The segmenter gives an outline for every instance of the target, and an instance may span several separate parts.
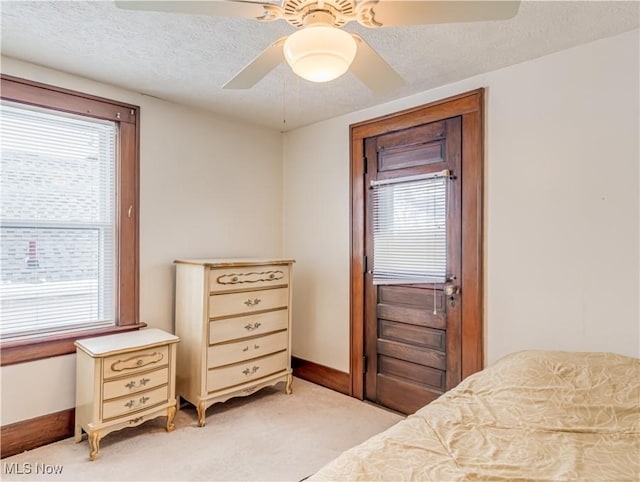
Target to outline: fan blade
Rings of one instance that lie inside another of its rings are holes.
[[[497,20],[511,19],[518,12],[520,1],[486,1],[482,0],[470,1],[424,1],[384,0],[372,5],[373,26],[393,26],[466,22]]]
[[[252,87],[284,60],[283,49],[283,45],[287,37],[282,37],[273,43],[251,62],[246,66],[234,77],[223,86],[224,89],[247,89]]]
[[[384,94],[400,87],[404,84],[404,80],[400,76],[379,54],[358,35],[352,34],[357,42],[357,52],[354,60],[351,65],[349,70],[355,75],[370,89],[377,94]]]
[[[228,0],[202,1],[140,1],[116,0],[115,3],[118,8],[129,10],[135,10],[165,12],[200,15],[232,17],[251,18],[261,18],[265,16],[265,3]]]

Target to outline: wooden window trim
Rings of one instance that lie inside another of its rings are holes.
[[[139,124],[139,107],[133,105],[2,74],[0,78],[0,97],[5,100],[101,119],[118,122],[117,181],[117,191],[116,218],[118,236],[117,247],[118,258],[116,308],[116,324],[111,327],[47,335],[0,342],[0,366],[21,363],[75,352],[74,342],[78,339],[140,329],[147,325],[139,322]]]

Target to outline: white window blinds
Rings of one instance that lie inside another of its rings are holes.
[[[373,272],[373,284],[384,284],[444,282],[446,278],[447,258],[446,239],[446,198],[448,171],[431,175],[416,176],[371,182],[373,200],[373,247],[374,251]]]
[[[1,176],[0,191],[0,332],[3,339],[39,334],[114,325],[115,235],[115,148],[117,127],[114,123],[4,102],[0,107]]]

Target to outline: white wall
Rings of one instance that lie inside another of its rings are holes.
[[[174,259],[185,257],[248,256],[267,257],[282,257],[282,142],[280,132],[223,119],[210,114],[7,58],[2,58],[3,73],[127,102],[141,106],[140,265],[140,320],[151,326],[173,332]],[[0,371],[2,378],[2,425],[70,408],[75,405],[75,354],[51,359],[3,367]]]
[[[485,360],[488,364],[509,352],[529,348],[610,351],[640,357],[639,270],[639,36],[637,30],[465,80],[405,99],[329,120],[284,134],[285,254],[297,259],[294,299],[293,355],[347,372],[349,359],[349,125],[358,122],[481,87],[486,87],[485,192]]]

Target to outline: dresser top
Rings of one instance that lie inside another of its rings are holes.
[[[190,264],[201,265],[207,267],[237,267],[263,265],[287,264],[291,264],[296,261],[292,259],[272,258],[209,258],[205,259],[178,259],[173,262],[177,264]]]
[[[159,329],[150,328],[141,330],[98,337],[78,340],[75,343],[76,347],[94,357],[99,357],[108,356],[119,352],[149,348],[178,342],[181,340],[176,336]]]

